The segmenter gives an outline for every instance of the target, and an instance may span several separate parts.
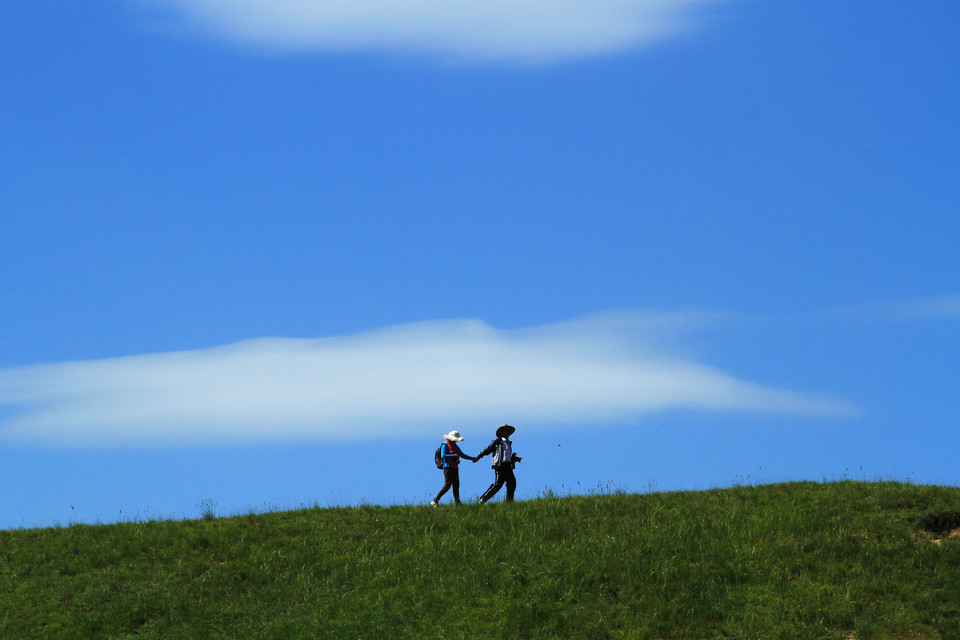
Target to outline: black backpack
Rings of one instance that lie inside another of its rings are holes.
[[[435,452],[435,458],[434,458],[437,469],[443,469],[444,462],[443,457],[442,451],[444,447],[448,444],[445,442],[438,447]],[[451,453],[453,450],[451,446]]]

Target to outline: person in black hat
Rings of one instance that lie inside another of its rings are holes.
[[[479,503],[483,504],[490,500],[505,483],[507,488],[506,501],[513,502],[516,485],[516,479],[513,471],[516,463],[523,460],[512,451],[512,441],[508,438],[516,431],[515,427],[504,423],[496,430],[496,438],[482,451],[478,454],[474,462],[488,454],[493,454],[492,467],[495,472],[495,480],[479,499]]]

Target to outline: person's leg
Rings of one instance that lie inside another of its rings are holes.
[[[454,500],[457,505],[461,504],[459,492],[460,485],[459,478],[459,473],[458,469],[452,469],[451,478]]]
[[[446,468],[443,471],[445,480],[444,484],[439,492],[434,499],[432,503],[438,503],[443,495],[451,488],[452,484],[451,477],[449,473],[452,469]]]
[[[505,467],[504,472],[504,477],[507,491],[506,500],[510,502],[514,501],[514,497],[516,486],[516,479],[512,468],[508,467]]]
[[[495,482],[489,486],[480,497],[479,502],[482,504],[486,502],[494,495],[497,489]]]
[[[497,468],[495,471],[495,479],[493,484],[491,484],[481,497],[479,502],[484,503],[491,499],[499,490],[504,485],[504,477],[503,479],[501,468]]]

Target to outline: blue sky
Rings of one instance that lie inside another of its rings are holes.
[[[38,0],[0,8],[0,528],[197,516],[213,503],[222,515],[311,505],[424,503],[443,483],[430,458],[443,433],[457,427],[473,455],[504,421],[517,426],[519,496],[615,487],[635,491],[709,488],[747,482],[863,478],[959,485],[960,361],[960,6],[956,2],[683,0],[523,1],[93,0],[79,4]],[[487,463],[462,470],[463,492],[478,496],[493,478]]]

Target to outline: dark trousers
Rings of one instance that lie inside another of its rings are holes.
[[[506,501],[513,501],[516,487],[516,479],[512,468],[510,464],[500,466],[495,468],[495,480],[480,498],[480,502],[484,503],[491,499],[505,483],[507,488]]]
[[[445,481],[443,486],[433,501],[438,503],[443,495],[452,487],[454,499],[456,504],[461,504],[459,492],[460,483],[459,480],[459,472],[458,468],[443,468],[444,477]]]

